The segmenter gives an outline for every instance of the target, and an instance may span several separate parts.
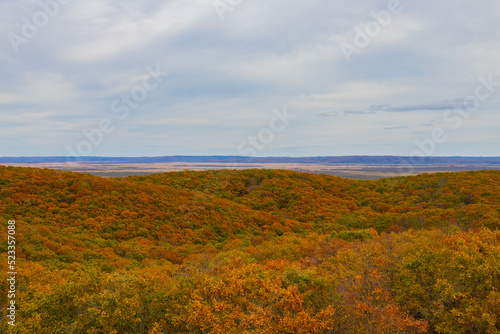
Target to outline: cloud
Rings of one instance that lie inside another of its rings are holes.
[[[78,93],[72,83],[59,74],[50,72],[40,71],[30,71],[25,73],[19,78],[19,82],[8,87],[9,93],[4,93],[0,95],[0,104],[31,104],[43,105],[53,103],[62,103],[76,97]]]
[[[138,7],[134,11],[122,6],[117,2],[110,1],[106,3],[96,0],[90,0],[83,3],[78,4],[68,19],[74,20],[78,22],[86,22],[86,27],[75,32],[80,35],[76,41],[64,49],[61,55],[64,60],[71,62],[92,62],[111,58],[119,54],[139,49],[156,39],[170,37],[183,31],[199,20],[203,15],[207,15],[207,9],[198,5],[195,0],[170,1],[151,16],[144,13]]]
[[[385,130],[395,130],[404,129],[408,129],[408,126],[394,126],[392,127],[384,127]]]
[[[500,134],[491,124],[499,123],[500,87],[456,130],[447,125],[442,116],[465,97],[475,93],[479,77],[500,76],[500,2],[485,0],[479,4],[465,0],[417,3],[404,0],[404,9],[348,63],[339,47],[343,41],[352,42],[358,28],[373,20],[372,12],[387,9],[387,1],[310,0],[266,0],[243,1],[225,14],[222,22],[210,1],[182,0],[121,0],[89,1],[70,2],[15,53],[6,37],[0,40],[0,113],[3,123],[0,143],[16,141],[15,145],[0,145],[0,155],[65,154],[64,145],[85,139],[81,131],[93,129],[104,118],[112,119],[117,127],[93,153],[101,155],[142,155],[147,147],[147,155],[192,154],[234,154],[241,140],[268,126],[274,108],[288,107],[298,116],[288,127],[278,134],[263,155],[408,154],[415,150],[414,141],[424,138],[435,125],[449,128],[450,143],[441,146],[440,153],[474,154],[474,142],[494,154]],[[121,121],[111,109],[112,101],[127,94],[147,76],[146,67],[158,65],[172,74]],[[24,16],[29,20],[41,7],[36,1],[0,1],[0,35],[5,37],[10,32],[22,33]],[[471,144],[460,146],[457,138],[466,133]]]
[[[330,113],[326,113],[322,112],[324,113],[317,113],[313,115],[316,117],[332,117],[332,114]]]
[[[344,114],[361,115],[367,114],[368,113],[363,111],[357,110],[346,110],[345,109]]]
[[[457,103],[436,103],[434,104],[408,105],[397,106],[387,105],[374,105],[370,106],[370,111],[374,112],[378,112],[382,111],[387,112],[401,112],[428,111],[436,111],[451,110],[456,108]]]

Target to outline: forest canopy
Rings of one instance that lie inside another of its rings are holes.
[[[0,216],[5,227],[0,231],[3,259],[7,259],[7,221],[15,219],[18,275],[18,321],[15,327],[7,325],[6,310],[8,283],[2,279],[2,323],[0,331],[7,333],[363,333],[500,333],[500,171],[484,171],[425,174],[368,181],[280,170],[228,170],[197,172],[190,171],[115,178],[102,178],[85,174],[52,170],[0,166]],[[2,272],[8,272],[6,261],[2,261]]]

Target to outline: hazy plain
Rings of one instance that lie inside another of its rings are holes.
[[[187,171],[185,170],[198,171],[232,169],[238,170],[247,169],[281,169],[314,173],[320,173],[354,179],[378,179],[386,177],[393,177],[426,173],[445,172],[451,172],[492,169],[500,169],[500,165],[424,165],[411,166],[405,165],[381,165],[347,164],[343,165],[313,164],[273,163],[190,163],[183,162],[179,163],[111,163],[70,162],[66,163],[4,163],[2,165],[38,168],[47,168],[51,169],[72,171],[90,174],[105,177],[115,177],[135,175],[144,175],[157,173]]]

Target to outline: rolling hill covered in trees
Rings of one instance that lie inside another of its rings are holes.
[[[16,220],[18,283],[18,322],[14,328],[5,324],[6,308],[2,306],[2,332],[11,333],[489,333],[500,333],[500,171],[441,173],[363,181],[281,170],[231,170],[169,173],[118,178],[102,178],[91,175],[51,170],[0,166],[0,217],[6,226],[9,220]],[[2,272],[7,273],[7,230],[1,229]],[[6,292],[1,294],[0,301],[4,306],[7,301]],[[2,291],[8,291],[7,282],[2,279]]]

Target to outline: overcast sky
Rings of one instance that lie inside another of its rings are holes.
[[[389,1],[349,0],[115,0],[0,0],[0,156],[65,156],[69,154],[100,156],[227,155],[294,156],[377,155],[500,156],[500,2],[496,0]]]

